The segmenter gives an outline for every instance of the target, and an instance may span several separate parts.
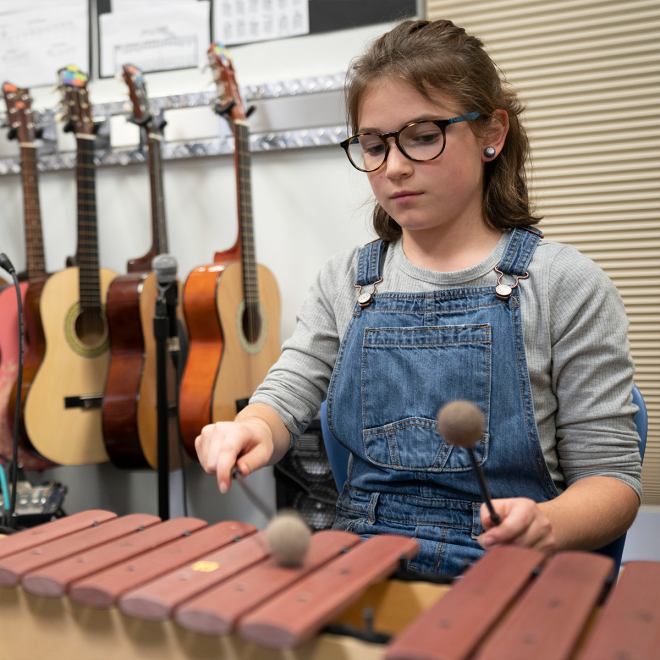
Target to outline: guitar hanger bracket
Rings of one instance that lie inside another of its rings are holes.
[[[223,117],[228,118],[232,110],[236,106],[236,102],[237,101],[233,100],[224,106],[223,106],[217,101],[215,107],[215,112]]]

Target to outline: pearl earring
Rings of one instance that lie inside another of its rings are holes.
[[[496,154],[496,150],[493,146],[489,146],[484,149],[484,154],[487,158],[491,158],[495,156]]]

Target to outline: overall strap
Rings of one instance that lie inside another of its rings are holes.
[[[389,243],[380,239],[378,239],[367,244],[360,250],[358,260],[356,276],[356,285],[360,286],[364,286],[378,282],[382,276],[382,272],[386,251]]]
[[[530,226],[524,227],[517,227],[513,230],[508,242],[501,260],[497,268],[504,273],[516,276],[522,276],[526,274],[529,263],[539,242],[543,237],[543,233],[539,230]]]

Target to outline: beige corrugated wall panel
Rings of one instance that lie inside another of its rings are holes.
[[[635,380],[646,399],[649,417],[649,433],[643,471],[644,504],[660,504],[660,120],[660,4],[657,0],[477,0],[457,1],[427,0],[428,19],[448,18],[484,40],[491,55],[527,103],[526,121],[532,145],[533,165],[529,188],[544,218],[541,226],[548,238],[573,245],[596,262],[608,273],[622,295],[630,322],[629,337],[636,368]]]

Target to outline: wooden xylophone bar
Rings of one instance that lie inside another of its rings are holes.
[[[266,659],[454,660],[516,660],[660,660],[660,562],[629,562],[615,587],[609,590],[612,560],[586,552],[559,553],[544,566],[542,554],[527,549],[503,546],[488,553],[450,586],[385,579],[397,571],[401,559],[414,557],[416,542],[405,537],[381,535],[361,543],[358,536],[337,530],[315,533],[310,550],[301,568],[282,568],[268,556],[263,536],[250,525],[228,521],[211,526],[193,517],[161,522],[153,516],[136,514],[119,518],[108,512],[95,511],[78,514],[0,540],[0,639],[0,660],[107,660],[119,658],[123,660]],[[373,608],[373,629],[393,636],[388,645],[372,643],[368,629],[363,640],[322,631],[327,623],[363,629],[362,614],[367,606]]]

